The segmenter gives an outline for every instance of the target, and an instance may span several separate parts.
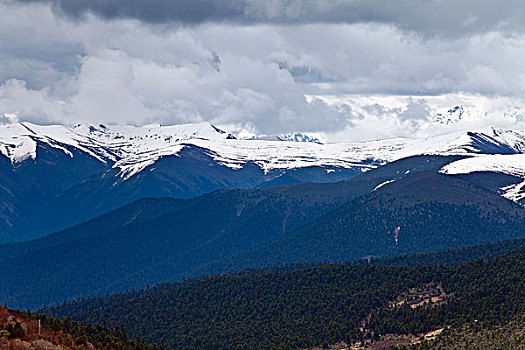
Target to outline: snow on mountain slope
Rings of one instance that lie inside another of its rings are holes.
[[[36,159],[37,155],[37,143],[42,142],[60,150],[72,157],[72,153],[65,146],[71,146],[89,154],[99,160],[103,162],[107,160],[114,160],[114,156],[100,143],[96,140],[76,133],[72,130],[64,126],[60,125],[41,126],[30,123],[13,123],[15,124],[0,125],[0,152],[10,160],[12,164],[19,163],[29,159]]]
[[[148,166],[154,164],[161,156],[176,155],[184,148],[182,142],[190,140],[210,140],[217,141],[234,137],[208,123],[197,123],[171,126],[147,125],[142,127],[126,126],[109,126],[101,125],[97,127],[84,125],[78,125],[73,128],[73,132],[93,139],[96,143],[101,144],[116,156],[114,167],[119,169],[122,177],[126,179],[141,171]]]
[[[22,124],[15,124],[3,125],[0,129],[0,152],[5,156],[10,159],[12,163],[17,162],[21,162],[29,158],[36,158],[36,143],[33,138],[25,136],[25,134],[30,133]]]
[[[491,172],[502,173],[525,178],[525,154],[499,154],[495,155],[478,155],[456,161],[449,164],[442,168],[440,172],[451,175],[463,174],[467,174],[475,172]],[[525,198],[525,180],[523,182],[506,186],[501,188],[502,196],[513,201],[518,202]]]
[[[513,184],[502,188],[500,189],[504,192],[502,196],[508,199],[518,203],[524,199],[525,199],[525,181],[517,184]]]
[[[498,172],[518,176],[525,176],[525,154],[498,154],[496,155],[478,155],[456,161],[445,166],[441,171],[443,173],[452,175],[461,174],[466,174],[474,172]]]
[[[73,147],[85,152],[103,162],[108,162],[118,169],[121,177],[126,179],[141,171],[164,156],[177,156],[185,146],[198,146],[217,162],[233,169],[240,169],[247,163],[254,163],[264,170],[298,168],[311,166],[328,167],[357,168],[365,171],[384,163],[414,155],[429,154],[450,155],[467,154],[517,154],[525,152],[525,132],[490,128],[473,132],[458,132],[422,139],[398,138],[358,143],[323,144],[312,142],[274,141],[254,139],[246,140],[238,139],[208,123],[189,124],[169,126],[149,125],[141,127],[127,126],[100,126],[77,125],[72,128],[60,125],[42,126],[29,123],[14,123],[0,126],[0,152],[14,164],[37,157],[37,142],[45,143],[72,156],[68,147]],[[302,137],[297,138],[291,137],[290,140],[305,141]],[[466,163],[469,167],[477,164]],[[525,164],[525,160],[519,160]]]
[[[273,141],[251,139],[247,140],[238,140],[214,134],[199,138],[197,134],[191,134],[186,137],[163,138],[158,135],[174,134],[160,128],[139,130],[133,127],[111,127],[111,131],[100,132],[91,130],[89,134],[107,137],[106,146],[121,157],[113,166],[120,170],[120,175],[126,179],[143,170],[163,156],[177,155],[186,146],[196,146],[201,148],[218,163],[234,169],[241,169],[247,162],[255,163],[266,172],[275,169],[289,169],[313,166],[326,167],[359,168],[364,172],[381,164],[417,154],[465,154],[471,152],[471,148],[465,148],[466,142],[456,144],[462,133],[444,135],[426,139],[416,139],[400,138],[358,143],[320,144],[309,142]],[[130,140],[125,143],[122,138]],[[113,141],[116,135],[118,141]]]

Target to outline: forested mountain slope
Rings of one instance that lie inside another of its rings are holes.
[[[266,272],[207,277],[178,283],[163,284],[146,290],[87,300],[83,300],[45,309],[46,313],[62,317],[69,315],[78,320],[93,322],[109,321],[111,325],[123,323],[132,335],[144,335],[148,341],[162,343],[181,349],[299,349],[342,342],[353,344],[360,341],[389,341],[395,345],[396,336],[405,335],[415,343],[422,334],[449,327],[458,333],[466,325],[475,320],[480,331],[504,326],[525,313],[523,301],[525,297],[525,252],[523,248],[502,256],[452,267],[439,266],[397,267],[387,266],[325,265],[290,271],[277,270]],[[522,346],[525,340],[518,340]]]
[[[409,349],[418,350],[427,350],[438,349],[442,350],[465,349],[482,349],[487,350],[510,349],[525,349],[525,313],[521,313],[508,321],[500,323],[485,325],[480,325],[478,321],[474,320],[458,327],[446,329],[434,340],[425,342],[408,347]]]
[[[328,184],[296,184],[257,190],[237,190],[221,191],[189,200],[146,200],[127,206],[78,226],[36,241],[0,246],[0,251],[4,252],[1,269],[5,281],[0,287],[0,297],[11,305],[32,307],[69,298],[88,295],[97,295],[134,288],[191,275],[193,271],[214,261],[220,261],[248,251],[311,223],[344,203],[371,192],[383,182],[404,178],[406,173],[416,173],[432,169],[436,171],[457,157],[428,156],[407,158],[338,183]],[[19,276],[26,276],[26,281],[22,281]]]
[[[419,252],[439,251],[483,243],[525,236],[525,212],[522,207],[470,182],[457,178],[429,171],[423,171],[406,175],[401,179],[387,184],[369,194],[347,203],[310,223],[257,247],[246,253],[221,261],[214,262],[201,268],[198,273],[216,273],[253,266],[282,264],[288,262],[329,261],[341,261],[369,256],[389,256]]]
[[[191,276],[232,271],[245,268],[295,262],[346,261],[372,255],[383,256],[441,250],[524,236],[525,211],[517,204],[501,197],[494,191],[453,176],[437,173],[444,165],[458,158],[454,157],[420,156],[400,160],[342,182],[330,184],[295,184],[256,190],[224,190],[189,200],[150,200],[138,202],[76,227],[37,241],[0,247],[6,253],[0,268],[4,278],[0,290],[0,297],[10,305],[31,308],[76,297],[102,295]]]
[[[28,252],[44,249],[51,249],[55,246],[93,237],[103,235],[123,226],[151,220],[185,205],[185,200],[169,198],[161,199],[146,199],[140,200],[116,210],[100,216],[86,222],[47,236],[37,239],[25,242],[9,243],[0,245],[0,260],[4,260],[22,255]]]

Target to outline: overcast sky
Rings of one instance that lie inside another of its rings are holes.
[[[327,141],[361,140],[395,136],[425,135],[490,125],[525,128],[525,2],[518,0],[426,0],[140,0],[90,0],[22,1],[0,0],[0,123],[14,118],[39,123],[115,123],[141,125],[150,123],[171,124],[208,121],[231,130],[267,134],[302,131],[320,134]],[[444,123],[436,115],[457,105],[464,105],[468,112],[460,119]]]

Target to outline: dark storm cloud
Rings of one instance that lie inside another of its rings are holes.
[[[51,2],[55,9],[69,16],[77,18],[82,16],[87,13],[91,13],[106,19],[123,18],[128,18],[137,19],[141,21],[154,23],[169,22],[178,22],[190,24],[207,22],[224,21],[242,22],[249,19],[244,12],[247,2],[244,0],[226,0],[222,1],[204,0],[157,0],[153,1],[133,0],[54,0],[50,1],[42,0],[20,0],[20,2]]]
[[[395,1],[389,0],[271,0],[264,1],[256,0],[154,0],[150,1],[138,0],[48,0],[60,12],[77,19],[88,12],[107,19],[122,18],[131,18],[150,23],[162,23],[199,24],[209,22],[220,22],[245,24],[260,23],[289,24],[322,23],[382,23],[427,35],[461,36],[466,34],[498,30],[523,30],[525,26],[523,19],[525,15],[525,2],[518,0],[432,0],[424,1],[402,0]],[[47,0],[19,0],[26,2],[42,2]]]

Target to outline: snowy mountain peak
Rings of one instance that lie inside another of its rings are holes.
[[[107,125],[99,124],[98,126],[78,124],[73,127],[73,131],[79,135],[96,137],[103,140],[134,140],[137,142],[154,142],[159,141],[165,143],[179,142],[184,140],[197,139],[209,139],[207,140],[233,138],[233,136],[207,122],[202,123],[186,124],[179,125],[163,126],[159,124],[150,124],[138,127],[134,126],[129,126]]]
[[[291,133],[285,134],[278,136],[278,139],[282,141],[305,142],[321,143],[319,139],[316,137],[312,136],[299,132],[294,132],[296,133]]]
[[[459,122],[466,116],[464,115],[470,115],[470,111],[465,109],[464,105],[457,105],[444,112],[436,112],[431,119],[434,122],[447,125]]]
[[[296,142],[304,142],[321,143],[318,137],[313,136],[300,132],[289,133],[276,135],[261,135],[251,136],[243,139],[248,140],[256,140],[273,141]]]
[[[320,144],[317,139],[302,133],[292,133],[273,140],[257,139],[236,139],[230,134],[208,123],[200,123],[168,126],[152,125],[141,126],[93,125],[80,124],[70,127],[59,125],[43,126],[25,122],[0,125],[0,152],[14,164],[30,159],[37,159],[37,144],[46,144],[73,157],[73,148],[89,154],[102,162],[108,162],[118,169],[121,177],[126,179],[138,173],[164,156],[177,156],[183,148],[190,146],[201,148],[218,163],[234,169],[240,169],[247,163],[254,163],[264,170],[297,168],[313,166],[355,168],[365,171],[381,164],[409,156],[425,154],[454,155],[500,155],[525,153],[525,132],[521,130],[510,130],[491,128],[475,131],[459,132],[420,139],[398,138],[359,143]]]
[[[111,158],[111,155],[91,140],[74,132],[70,128],[60,125],[55,125],[43,126],[25,122],[18,122],[9,124],[0,125],[0,152],[10,160],[12,164],[18,163],[30,159],[36,159],[37,155],[37,144],[40,142],[62,151],[71,156],[73,155],[67,147],[73,147],[87,153],[103,162]]]
[[[36,158],[37,143],[41,142],[60,149],[68,154],[67,146],[74,147],[95,157],[102,161],[116,161],[127,156],[164,148],[191,139],[215,140],[231,139],[235,137],[207,123],[200,123],[169,126],[149,125],[138,127],[133,126],[97,125],[78,124],[71,128],[63,125],[51,125],[45,126],[24,122],[17,122],[0,125],[0,152],[11,160],[12,164]]]

